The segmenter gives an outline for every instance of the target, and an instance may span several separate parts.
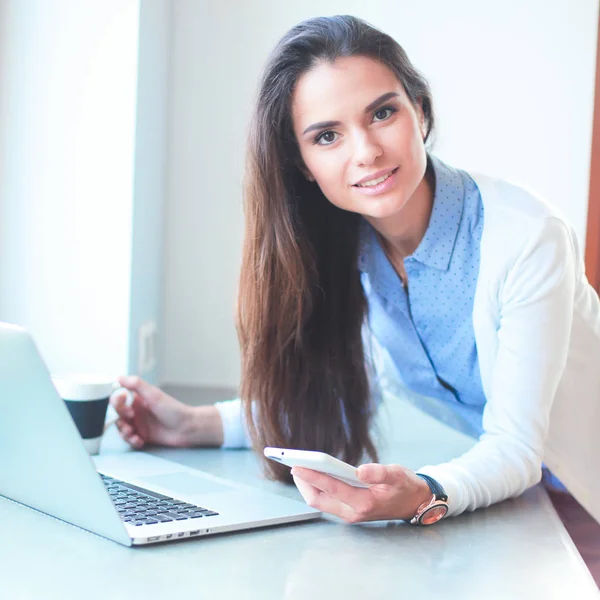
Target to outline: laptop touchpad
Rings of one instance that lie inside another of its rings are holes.
[[[168,474],[144,477],[141,480],[153,485],[160,486],[168,490],[175,497],[178,493],[183,494],[203,494],[230,491],[231,488],[206,478],[198,477],[185,472],[177,472]]]

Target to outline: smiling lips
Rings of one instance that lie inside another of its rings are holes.
[[[371,175],[367,176],[352,186],[358,189],[363,193],[370,195],[378,194],[386,192],[393,187],[396,179],[395,175],[398,171],[398,167],[391,169],[382,170]]]
[[[397,170],[397,168],[393,169],[380,171],[364,178],[355,184],[352,185],[355,187],[373,187],[381,183],[387,179],[394,174]]]

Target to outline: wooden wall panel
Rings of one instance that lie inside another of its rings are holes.
[[[586,271],[588,279],[596,290],[600,292],[600,69],[600,14],[597,41],[597,49],[594,106],[592,141],[589,196],[585,256]]]

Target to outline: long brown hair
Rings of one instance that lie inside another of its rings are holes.
[[[291,121],[291,97],[299,77],[320,61],[334,62],[337,58],[358,55],[374,58],[389,67],[404,87],[413,104],[420,104],[425,117],[428,137],[434,126],[430,87],[412,65],[401,47],[390,37],[355,17],[340,16],[309,19],[292,28],[278,43],[268,61],[262,77],[248,141],[245,186],[245,234],[238,300],[237,324],[242,356],[241,394],[253,447],[261,453],[265,445],[325,451],[355,465],[365,457],[377,461],[377,451],[369,433],[373,410],[363,348],[362,329],[367,317],[367,305],[357,265],[360,215],[341,210],[329,202],[316,184],[307,181],[300,170],[301,160]],[[289,468],[264,460],[266,474],[280,480],[289,480]]]

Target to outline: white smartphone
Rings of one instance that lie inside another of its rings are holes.
[[[296,466],[310,469],[324,473],[355,487],[365,488],[370,486],[360,482],[356,474],[357,468],[324,452],[282,448],[266,447],[263,454],[268,458],[286,465],[292,467]]]

